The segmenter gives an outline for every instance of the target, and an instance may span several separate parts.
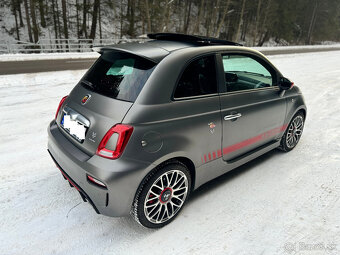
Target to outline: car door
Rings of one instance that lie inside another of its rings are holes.
[[[280,96],[279,89],[277,85],[279,76],[273,67],[264,59],[256,55],[241,53],[228,53],[220,55],[220,73],[223,69],[224,86],[222,86],[220,95],[222,124],[223,128],[222,137],[222,150],[223,160],[232,162],[261,146],[269,144],[279,138],[284,128],[284,122],[286,111],[286,103],[284,97]]]

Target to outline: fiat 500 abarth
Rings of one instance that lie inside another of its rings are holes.
[[[101,55],[70,93],[61,100],[54,119],[48,127],[48,151],[64,177],[79,191],[84,201],[88,201],[97,213],[109,216],[124,216],[130,213],[143,226],[151,228],[162,227],[173,220],[188,199],[190,192],[209,181],[275,148],[288,152],[296,146],[301,136],[306,116],[306,107],[300,89],[281,74],[264,55],[259,52],[231,42],[210,38],[164,33],[148,35],[151,40],[143,43],[128,43],[96,48]]]

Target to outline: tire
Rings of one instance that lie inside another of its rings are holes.
[[[301,137],[303,131],[305,118],[302,112],[298,112],[292,119],[289,124],[282,138],[281,137],[280,147],[279,147],[282,151],[287,152],[288,152],[294,149],[298,143]]]
[[[136,194],[131,213],[135,220],[143,226],[149,228],[160,228],[170,223],[179,213],[187,200],[191,190],[191,178],[190,173],[186,166],[179,162],[172,162],[157,168],[148,175],[140,186]]]

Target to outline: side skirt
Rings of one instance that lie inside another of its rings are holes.
[[[203,165],[196,169],[196,178],[194,190],[205,183],[230,171],[258,157],[280,146],[280,140],[276,140],[261,146],[255,149],[229,161],[224,161],[221,157],[208,163]]]

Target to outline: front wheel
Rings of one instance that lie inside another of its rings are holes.
[[[160,228],[171,222],[178,214],[184,205],[190,193],[191,181],[190,174],[186,166],[180,163],[171,163],[157,169],[147,176],[138,191],[133,205],[132,214],[136,221],[145,227],[152,228]]]
[[[281,142],[280,149],[281,149],[286,152],[291,151],[298,143],[301,137],[303,131],[304,125],[304,115],[300,112],[298,112],[293,118],[289,124],[281,140]]]

